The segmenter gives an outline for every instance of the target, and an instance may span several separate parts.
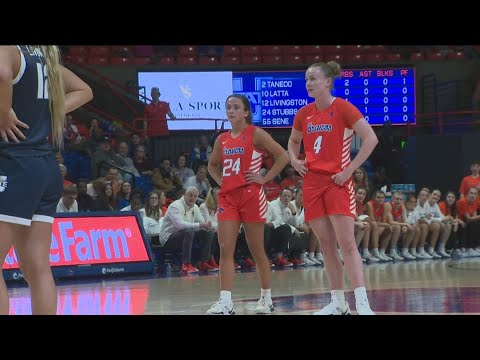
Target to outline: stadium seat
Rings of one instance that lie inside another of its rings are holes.
[[[283,48],[284,54],[287,55],[302,55],[304,52],[303,47],[299,45],[284,45]]]
[[[241,55],[244,56],[259,56],[261,55],[260,48],[259,46],[243,46],[239,49],[241,49]]]
[[[298,54],[285,54],[283,58],[283,63],[286,64],[303,64],[304,62],[304,58],[302,55]]]
[[[111,50],[110,46],[90,46],[89,49],[89,57],[109,57],[111,52]]]
[[[138,65],[147,65],[151,63],[151,58],[149,57],[134,57],[133,60],[133,64]]]
[[[226,65],[240,64],[241,63],[240,58],[239,56],[222,56],[220,60],[220,63]]]
[[[324,62],[324,55],[318,54],[306,54],[305,57],[305,61],[307,64],[311,64],[315,63]]]
[[[432,61],[438,61],[445,60],[446,58],[445,54],[443,52],[439,51],[429,51],[431,52],[427,52],[426,57],[427,60]]]
[[[188,45],[179,45],[177,49],[178,49],[178,52],[179,56],[186,57],[196,57],[198,54],[198,46]]]
[[[401,61],[402,59],[402,57],[400,53],[385,53],[384,56],[384,61],[389,62],[394,62]]]
[[[104,65],[109,63],[109,61],[108,57],[98,56],[90,56],[88,59],[88,64],[93,65]]]
[[[198,61],[199,64],[204,65],[214,65],[218,64],[218,58],[215,56],[199,56]]]
[[[282,51],[283,52],[281,47],[276,45],[264,45],[260,46],[261,55],[282,55]]]
[[[261,59],[261,62],[264,64],[282,64],[282,56],[276,55],[263,55]]]
[[[461,60],[465,59],[465,55],[463,51],[452,51],[448,53],[447,58],[450,60]]]
[[[176,62],[174,57],[170,56],[165,56],[160,58],[160,64],[163,65],[174,65]]]
[[[192,56],[178,56],[176,62],[179,65],[192,65],[197,64],[197,58]]]
[[[414,52],[410,54],[410,60],[413,61],[423,61],[425,59],[423,53],[421,52]]]
[[[260,56],[250,56],[246,55],[241,57],[241,63],[246,65],[261,64],[262,62]]]
[[[110,64],[115,65],[122,65],[131,64],[131,58],[126,57],[114,56],[110,58]]]
[[[306,54],[322,54],[325,52],[323,48],[323,46],[317,45],[304,45],[303,48],[303,53]]]
[[[229,45],[224,45],[223,50],[223,56],[233,56],[231,57],[239,56],[241,53],[240,48],[239,46]]]

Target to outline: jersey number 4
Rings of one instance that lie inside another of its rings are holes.
[[[226,159],[224,160],[223,169],[223,176],[230,176],[234,171],[237,176],[240,170],[240,158],[238,158],[234,163],[232,159]]]
[[[318,154],[320,152],[321,148],[322,141],[323,137],[322,136],[318,136],[316,140],[315,141],[314,146],[314,150],[315,154]]]
[[[49,97],[48,91],[48,87],[47,70],[46,65],[47,64],[43,65],[41,63],[37,63],[37,77],[38,81],[37,96],[38,99],[48,99]]]

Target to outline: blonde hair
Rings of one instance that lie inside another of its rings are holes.
[[[65,108],[65,94],[63,82],[60,69],[58,65],[60,65],[60,51],[58,47],[54,45],[33,45],[33,47],[39,48],[45,59],[47,72],[48,86],[47,90],[49,95],[49,106],[51,115],[52,141],[53,145],[58,148],[63,148],[63,132],[65,125],[65,117],[66,113]]]
[[[330,90],[332,90],[335,78],[339,77],[341,73],[341,67],[337,62],[333,61],[329,61],[328,63],[318,62],[320,63],[315,63],[309,66],[309,69],[313,67],[317,67],[321,69],[326,78],[330,78],[332,79],[332,83],[330,87]]]
[[[217,188],[211,188],[206,197],[204,202],[207,208],[211,210],[216,211],[218,206],[218,204],[215,200],[214,195],[213,197],[213,192],[220,190]]]

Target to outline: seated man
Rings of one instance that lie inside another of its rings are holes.
[[[195,233],[201,229],[208,230],[212,227],[211,221],[205,221],[196,203],[199,193],[197,188],[192,186],[187,189],[184,196],[170,204],[160,228],[159,242],[166,249],[177,250],[182,249],[182,265],[181,272],[189,274],[198,272],[199,270],[191,264],[192,245]],[[212,236],[201,243],[200,247],[208,247],[211,249],[213,238]]]

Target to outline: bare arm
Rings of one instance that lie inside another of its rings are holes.
[[[13,78],[17,76],[20,68],[20,54],[17,48],[13,46],[0,46],[0,135],[2,140],[6,142],[10,139],[15,142],[19,142],[19,139],[25,139],[25,137],[18,127],[19,126],[28,129],[28,125],[18,120],[12,108],[13,92]]]
[[[306,161],[298,159],[300,152],[301,143],[303,138],[303,133],[293,128],[292,129],[291,134],[288,143],[288,152],[291,164],[295,169],[302,177],[306,174],[307,170],[306,165]]]
[[[215,142],[210,158],[208,162],[208,171],[217,184],[221,187],[222,179],[222,172],[221,155],[222,157],[221,150],[221,136],[218,136]]]
[[[284,148],[271,137],[271,135],[264,130],[259,128],[257,128],[254,134],[254,143],[257,148],[261,150],[266,150],[272,154],[274,158],[274,164],[270,169],[265,175],[261,181],[258,177],[262,176],[259,174],[255,174],[248,172],[246,178],[247,182],[250,183],[256,182],[262,184],[266,183],[272,180],[281,172],[284,167],[288,164],[289,160],[288,156]]]
[[[65,108],[66,114],[82,106],[88,102],[92,100],[93,96],[92,88],[71,71],[59,64],[64,85],[65,93]]]
[[[361,147],[358,153],[353,160],[345,170],[348,171],[348,175],[351,176],[355,170],[361,166],[368,158],[371,154],[378,143],[378,139],[375,133],[372,128],[364,118],[362,118],[356,122],[353,126],[354,131],[359,135],[362,141]]]

